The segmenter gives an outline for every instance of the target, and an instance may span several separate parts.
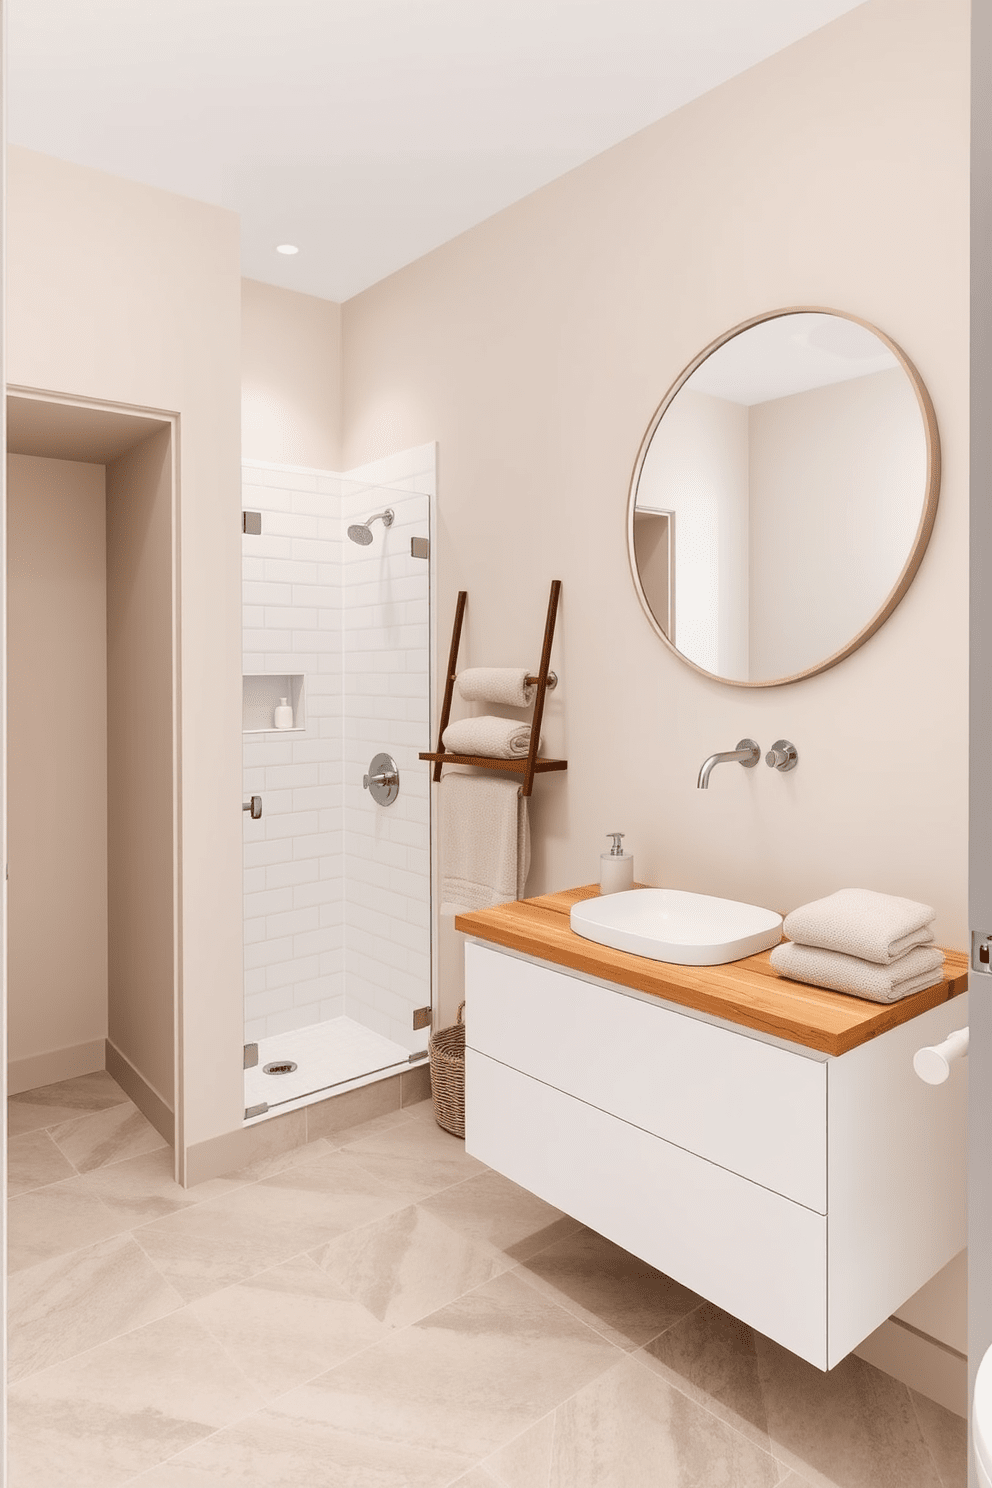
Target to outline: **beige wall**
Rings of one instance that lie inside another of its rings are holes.
[[[549,578],[565,580],[557,665],[563,679],[546,725],[549,752],[568,755],[569,772],[540,781],[533,800],[534,892],[591,880],[607,829],[625,826],[640,878],[790,907],[851,881],[935,903],[941,939],[966,944],[966,772],[947,766],[945,741],[965,734],[968,339],[968,7],[964,0],[873,0],[347,303],[343,315],[345,465],[437,437],[439,444],[439,633],[445,636],[459,586],[470,592],[465,662],[524,663],[535,658]],[[716,335],[758,311],[799,303],[841,307],[878,323],[914,358],[934,398],[945,452],[944,490],[931,546],[907,599],[871,643],[835,670],[786,689],[737,690],[699,678],[666,650],[641,614],[628,574],[623,520],[631,466],[654,407],[684,365]],[[796,741],[802,762],[793,775],[718,769],[706,793],[694,788],[699,762],[747,734],[766,747],[780,735]],[[940,214],[920,210],[925,182],[939,183]]]
[[[172,446],[168,428],[133,447],[107,466],[107,578],[106,637],[108,716],[107,739],[108,819],[109,1037],[115,1048],[169,1108],[175,1104],[173,805]]]
[[[340,342],[341,306],[328,301],[245,279],[242,283],[242,441],[244,458],[334,470],[340,469]]]
[[[10,383],[179,414],[182,751],[181,755],[182,921],[186,1143],[200,1141],[237,1127],[243,1114],[242,1030],[243,1016],[240,775],[240,279],[238,220],[231,213],[15,148],[9,152],[7,366]]]
[[[591,881],[608,829],[626,828],[639,879],[790,907],[851,883],[926,900],[938,907],[937,935],[953,947],[966,945],[966,768],[948,761],[946,742],[967,737],[967,591],[969,10],[966,0],[874,0],[356,297],[343,308],[345,466],[435,438],[439,441],[439,634],[444,642],[458,587],[470,592],[464,663],[534,663],[549,578],[565,581],[556,664],[562,679],[544,724],[549,754],[566,754],[569,771],[540,781],[534,793],[532,893]],[[738,690],[698,677],[666,650],[640,611],[628,573],[623,521],[631,466],[653,410],[682,368],[720,332],[762,311],[802,303],[860,314],[893,335],[917,364],[934,400],[945,456],[942,499],[930,548],[909,595],[877,637],[836,669],[799,685],[771,690]],[[748,734],[766,748],[780,735],[797,743],[802,763],[792,775],[718,768],[705,794],[694,787],[700,761]],[[929,193],[939,194],[940,213],[925,210]]]
[[[103,465],[12,455],[8,457],[8,595],[9,927],[8,1050],[16,1089],[18,1064],[46,1055],[68,1058],[78,1046],[101,1045],[107,1033],[107,716],[105,474]]]

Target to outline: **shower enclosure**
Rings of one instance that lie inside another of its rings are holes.
[[[435,447],[430,445],[346,474],[247,462],[243,474],[243,729],[246,1120],[258,1120],[404,1070],[426,1057],[431,991],[431,859],[429,775],[417,752],[430,747],[431,579],[429,553],[435,483]],[[373,793],[362,784],[379,753],[395,761],[399,790]]]

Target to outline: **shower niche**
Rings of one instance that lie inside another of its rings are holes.
[[[260,532],[243,533],[243,798],[262,797],[261,819],[244,814],[245,1044],[256,1045],[245,1071],[245,1121],[256,1122],[426,1063],[428,1029],[414,1027],[414,1012],[432,1004],[431,811],[428,777],[416,758],[430,741],[431,565],[412,556],[411,539],[430,536],[435,485],[435,447],[430,445],[348,474],[244,462],[243,506],[261,514]],[[361,784],[371,756],[384,750],[396,760],[405,788],[390,808],[379,806]],[[274,728],[274,711],[284,696],[293,708],[293,728]]]
[[[305,697],[305,675],[262,673],[243,676],[243,733],[297,733],[306,731]],[[276,710],[284,700],[292,710],[293,722],[291,727],[277,727],[274,721]]]

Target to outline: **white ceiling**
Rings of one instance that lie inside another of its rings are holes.
[[[863,3],[859,0],[8,0],[9,136],[12,142],[236,210],[242,217],[242,268],[246,276],[341,301],[781,48]],[[301,247],[295,258],[277,256],[274,245],[289,241]]]

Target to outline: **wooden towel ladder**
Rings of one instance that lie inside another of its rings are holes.
[[[457,662],[468,591],[460,591],[457,600],[444,694],[439,725],[437,751],[420,753],[419,759],[433,762],[433,781],[439,782],[444,763],[478,766],[493,770],[521,774],[524,778],[520,793],[526,797],[531,795],[535,773],[567,770],[567,760],[537,757],[546,695],[549,685],[550,661],[562,581],[555,579],[551,585],[540,667],[536,677],[528,677],[527,681],[536,685],[528,755],[515,760],[457,754],[445,751],[443,747],[443,735],[448,726],[457,672]]]

